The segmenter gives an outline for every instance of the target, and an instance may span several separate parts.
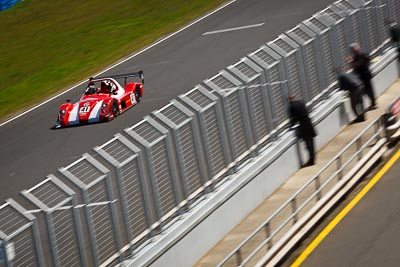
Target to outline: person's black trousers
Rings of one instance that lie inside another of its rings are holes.
[[[361,90],[356,90],[358,91],[352,92],[350,94],[350,100],[352,109],[356,117],[360,120],[364,120],[365,118],[364,114],[365,114],[364,106],[363,101]]]
[[[371,104],[371,106],[375,106],[376,104],[374,91],[372,85],[371,78],[367,76],[369,76],[370,75],[361,77],[362,80],[364,85],[364,90],[365,94],[369,97]]]
[[[309,154],[309,159],[306,165],[314,165],[315,163],[315,155],[314,138],[312,137],[310,138],[305,138],[303,139],[304,141]]]

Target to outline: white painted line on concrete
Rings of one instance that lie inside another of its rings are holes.
[[[165,37],[154,43],[134,54],[105,69],[102,71],[94,75],[92,75],[93,77],[98,76],[119,65],[139,55],[161,43],[167,40],[188,28],[194,25],[210,16],[228,6],[237,1],[238,0],[233,0],[229,2],[207,14],[191,23]],[[81,85],[87,82],[87,79],[74,85],[70,88],[39,104],[29,109],[2,123],[0,123],[0,127],[5,125],[40,107],[72,90]],[[55,111],[55,119],[56,121],[57,111]]]
[[[213,31],[204,33],[203,35],[207,35],[221,33],[233,31],[239,30],[252,28],[259,27],[265,24],[266,23],[259,23],[261,24],[257,24],[244,26],[239,27],[231,28],[220,30]]]

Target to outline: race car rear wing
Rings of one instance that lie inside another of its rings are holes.
[[[89,81],[103,79],[107,78],[120,79],[124,79],[124,86],[125,86],[129,77],[140,77],[143,85],[144,83],[144,75],[142,70],[141,70],[138,72],[123,74],[113,75],[109,76],[95,77],[91,77],[89,80]]]

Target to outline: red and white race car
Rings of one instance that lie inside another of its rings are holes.
[[[77,125],[100,122],[109,121],[138,103],[139,103],[143,95],[143,90],[144,78],[143,71],[135,73],[124,74],[104,77],[90,78],[86,89],[79,101],[73,104],[69,100],[60,106],[57,121],[54,127],[58,128]],[[142,82],[131,82],[127,83],[127,79],[131,77],[139,77]],[[116,81],[120,79],[124,79],[124,85],[123,87]]]

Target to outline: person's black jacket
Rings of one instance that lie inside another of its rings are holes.
[[[391,40],[393,43],[397,43],[400,42],[400,26],[399,26],[395,23],[391,23],[389,26],[389,32],[391,39]]]
[[[362,85],[362,81],[353,73],[352,72],[348,73],[343,72],[338,75],[338,79],[339,87],[341,90],[349,91],[350,93],[354,93],[360,89],[361,89]]]
[[[370,60],[370,58],[368,54],[360,51],[356,53],[353,56],[352,66],[355,73],[358,74],[363,80],[364,78],[371,79],[372,77],[372,75],[369,68]]]
[[[291,100],[293,101],[289,101],[289,109],[288,111],[290,119],[290,125],[291,129],[296,123],[300,123],[296,131],[297,138],[306,139],[312,138],[316,136],[316,133],[313,126],[310,118],[309,117],[308,111],[305,105],[302,101],[296,100]]]

